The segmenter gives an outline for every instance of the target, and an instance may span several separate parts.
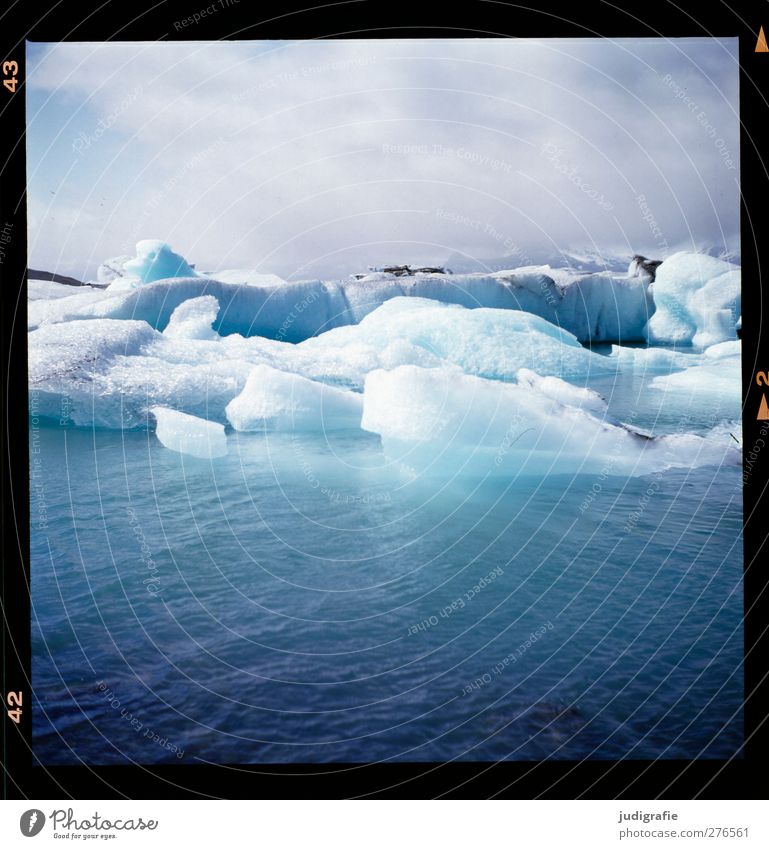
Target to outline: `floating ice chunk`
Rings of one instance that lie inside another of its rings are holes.
[[[316,430],[320,431],[353,428],[359,428],[362,410],[362,395],[313,381],[296,374],[287,373],[266,365],[259,365],[252,370],[242,392],[226,406],[226,416],[235,429],[240,431],[261,430]]]
[[[466,309],[417,298],[401,298],[387,302],[360,326],[344,327],[298,344],[241,335],[216,336],[209,325],[216,315],[216,299],[209,295],[182,301],[162,335],[142,321],[93,319],[44,325],[45,332],[30,333],[29,341],[32,387],[45,394],[44,415],[58,419],[64,401],[73,424],[123,428],[146,426],[146,411],[149,406],[169,407],[220,422],[226,421],[225,406],[242,392],[253,366],[263,365],[336,387],[361,390],[368,372],[408,364],[426,367],[443,367],[450,362],[468,371],[512,381],[522,367],[531,367],[540,373],[579,379],[615,369],[613,361],[584,349],[571,335],[537,317],[511,311]],[[150,291],[163,283],[142,287],[142,292]],[[222,310],[213,325],[222,323]]]
[[[331,352],[344,356],[349,347],[359,353],[363,346],[379,351],[388,362],[368,363],[367,372],[377,367],[391,368],[401,364],[438,365],[443,361],[457,365],[467,373],[494,379],[513,380],[520,368],[533,368],[537,373],[565,377],[583,377],[589,374],[613,373],[617,368],[614,361],[585,349],[572,334],[535,315],[519,311],[484,308],[470,309],[414,297],[398,297],[387,301],[364,318],[359,325],[337,328],[301,344],[302,350],[309,351],[324,359]],[[421,357],[414,353],[420,349],[423,353]]]
[[[157,418],[156,434],[159,440],[165,447],[177,452],[205,459],[211,459],[227,455],[227,443],[223,425],[163,407],[151,407],[150,412]]]
[[[520,386],[532,389],[542,395],[555,401],[581,409],[585,409],[603,416],[607,410],[607,402],[600,394],[586,387],[576,387],[555,376],[542,376],[528,369],[520,369],[517,374],[517,379]]]
[[[643,373],[669,372],[686,368],[697,363],[698,359],[697,355],[692,353],[686,353],[661,347],[635,348],[613,345],[611,351],[611,357],[617,361],[622,371],[635,371]]]
[[[695,414],[700,406],[707,405],[710,418],[739,419],[742,401],[741,344],[738,340],[718,344],[709,348],[700,356],[696,357],[697,364],[674,374],[657,376],[650,383],[651,388],[666,392],[672,403],[679,407],[686,408]]]
[[[705,350],[702,355],[709,361],[721,360],[727,358],[741,357],[741,340],[737,339],[712,345]]]
[[[211,294],[221,305],[215,328],[220,335],[261,336],[287,342],[297,342],[336,326],[347,323],[347,308],[341,291],[336,284],[326,284],[319,281],[306,281],[302,283],[286,283],[280,286],[251,286],[226,283],[206,277],[161,280],[124,291],[113,291],[111,285],[106,292],[108,296],[97,304],[85,306],[78,317],[140,318],[161,331],[166,327],[174,310],[185,300]]]
[[[332,281],[271,282],[255,272],[225,271],[226,281],[198,274],[163,242],[139,242],[140,256],[123,264],[124,276],[116,276],[106,292],[110,295],[97,309],[85,305],[77,317],[141,318],[162,331],[172,312],[183,300],[209,294],[218,298],[221,310],[217,331],[221,334],[258,335],[295,343],[337,327],[355,324],[388,300],[401,296],[422,298],[472,308],[482,307],[532,313],[566,330],[582,341],[644,341],[647,322],[654,310],[647,280],[608,273],[588,274],[537,267],[520,271],[461,275],[421,274],[387,279]],[[53,314],[47,320],[65,320]]]
[[[174,310],[167,326],[163,332],[166,337],[178,339],[199,339],[214,340],[220,338],[212,326],[216,320],[219,309],[219,304],[216,298],[209,295],[205,295],[185,301]]]
[[[739,462],[739,452],[696,436],[680,435],[650,439],[621,426],[605,422],[585,411],[560,403],[531,388],[461,374],[453,369],[425,369],[404,365],[390,372],[374,371],[366,379],[362,428],[380,434],[386,455],[423,474],[454,475],[518,474],[535,475],[600,471],[604,475],[639,475],[666,468]]]
[[[736,322],[741,313],[741,283],[739,266],[706,255],[680,252],[665,260],[657,270],[656,279],[652,287],[656,310],[649,322],[647,332],[650,341],[707,346],[736,337]]]
[[[731,407],[733,401],[738,401],[741,396],[740,368],[738,362],[726,365],[721,364],[717,366],[711,364],[694,366],[683,371],[668,375],[661,375],[654,378],[650,384],[652,388],[678,392],[685,392],[702,396],[706,394],[719,397]]]
[[[175,253],[166,242],[158,240],[143,240],[136,244],[137,256],[123,264],[123,268],[127,277],[137,278],[140,283],[144,284],[168,278],[176,278],[199,277],[197,273],[181,255]]]

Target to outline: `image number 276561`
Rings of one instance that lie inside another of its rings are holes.
[[[3,76],[7,78],[3,80],[3,84],[11,93],[15,93],[16,89],[17,81],[16,75],[18,71],[18,65],[16,61],[10,60],[3,63],[2,68]],[[11,74],[10,78],[7,77]]]

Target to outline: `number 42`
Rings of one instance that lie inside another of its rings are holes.
[[[17,83],[16,74],[18,71],[18,65],[16,61],[7,61],[3,63],[2,68],[3,76],[7,77],[9,74],[12,75],[10,79],[4,79],[3,84],[11,93],[15,93]]]
[[[22,714],[22,693],[20,692],[9,692],[7,696],[7,703],[9,707],[7,711],[8,717],[14,721],[14,723],[20,723]]]

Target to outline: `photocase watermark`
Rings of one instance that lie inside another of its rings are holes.
[[[487,167],[493,171],[499,171],[510,174],[514,173],[512,164],[488,155],[477,152],[462,146],[456,148],[437,143],[433,144],[391,144],[383,143],[382,148],[383,155],[414,156],[430,156],[450,158],[455,158],[471,164]]]
[[[624,533],[630,533],[635,530],[653,497],[659,492],[666,469],[663,467],[654,472],[648,485],[639,497],[636,508],[630,512],[623,528]],[[693,426],[715,427],[723,418],[721,411],[721,405],[717,404],[715,408],[705,417],[700,415],[694,416],[688,413],[681,416],[673,433],[665,436],[690,432]],[[677,449],[668,443],[664,456],[672,463],[679,459]]]
[[[6,256],[6,247],[12,240],[12,232],[13,224],[6,222],[0,232],[0,264],[3,264]]]
[[[636,199],[642,215],[642,220],[648,224],[652,234],[657,241],[656,244],[659,249],[663,251],[669,251],[669,245],[655,217],[649,207],[645,194],[639,194]]]
[[[31,809],[26,811],[21,815],[19,825],[22,834],[29,837],[33,837],[40,833],[44,826],[46,821],[46,816],[40,809]]]
[[[530,427],[524,430],[519,430],[525,419],[521,414],[516,413],[511,420],[502,441],[494,459],[494,463],[497,467],[501,465],[505,456],[509,453],[510,449],[528,432],[534,429]]]
[[[472,229],[492,238],[506,250],[506,259],[510,260],[511,270],[535,265],[528,254],[510,237],[500,232],[489,222],[472,218],[464,214],[438,207],[435,212],[436,217],[454,224]],[[553,279],[544,274],[540,274],[539,285],[542,296],[547,305],[555,309],[560,301],[557,285]]]
[[[313,291],[308,294],[303,300],[295,304],[284,320],[275,337],[276,341],[285,341],[286,336],[294,323],[299,316],[320,297],[318,293]]]
[[[263,79],[246,89],[231,95],[231,100],[235,103],[247,100],[259,94],[318,75],[331,72],[348,70],[371,65],[376,63],[376,57],[372,55],[356,57],[313,65],[304,66],[295,71],[282,72]]]
[[[127,818],[124,816],[111,820],[96,812],[83,819],[76,818],[73,808],[66,809],[55,809],[49,815],[54,838],[81,839],[89,840],[99,837],[103,839],[116,838],[115,834],[109,833],[115,831],[134,831],[155,830],[159,824],[158,820],[132,816]],[[41,829],[45,821],[44,815],[39,827]],[[67,833],[62,834],[56,833],[60,830]],[[38,811],[29,813],[43,813]],[[100,835],[94,832],[103,832]],[[86,832],[80,835],[80,831]]]
[[[140,560],[144,565],[149,574],[141,581],[145,585],[148,593],[154,597],[162,596],[163,588],[161,583],[158,569],[146,540],[143,530],[135,510],[130,506],[126,507],[129,526],[135,535],[139,549],[139,554]]]
[[[46,530],[48,526],[48,509],[46,501],[46,492],[40,430],[40,394],[38,390],[30,390],[29,397],[29,417],[30,435],[29,439],[30,453],[30,519],[35,522],[36,530]]]
[[[65,391],[62,391],[60,399],[60,410],[58,423],[60,427],[67,427],[71,423],[72,415],[72,399],[69,393]]]
[[[494,239],[511,255],[520,255],[520,265],[529,264],[526,255],[513,239],[497,230],[491,223],[480,219],[474,219],[464,214],[453,211],[437,208],[435,212],[436,217],[454,224],[475,230]]]
[[[635,529],[653,496],[659,491],[660,483],[663,476],[663,470],[658,470],[654,475],[653,479],[639,499],[638,505],[636,509],[630,513],[623,529],[624,533],[629,533]]]
[[[106,132],[113,126],[115,122],[137,99],[142,91],[142,87],[138,86],[129,93],[107,117],[98,121],[96,126],[92,132],[86,133],[81,131],[72,143],[72,149],[81,156],[93,144],[99,141]]]
[[[555,170],[562,174],[588,197],[593,200],[604,210],[611,211],[615,206],[605,198],[604,194],[593,188],[580,175],[576,166],[571,166],[563,160],[565,150],[548,141],[539,153],[554,165]]]
[[[503,574],[502,567],[498,566],[483,577],[467,591],[442,608],[437,615],[432,615],[418,623],[410,626],[407,633],[410,636],[420,632],[424,632],[439,624],[440,619],[447,619],[459,610],[464,609],[467,604],[486,587],[492,583]]]
[[[744,455],[743,481],[743,485],[747,484],[753,472],[754,467],[760,453],[766,445],[766,437],[769,432],[769,421],[764,421],[759,431],[759,435],[751,448]]]
[[[147,201],[122,245],[121,249],[124,254],[132,253],[141,233],[146,231],[147,224],[153,221],[155,215],[167,198],[170,192],[185,181],[185,178],[225,145],[225,140],[220,136],[213,142],[192,156],[178,169],[169,177],[163,181],[162,188],[158,191]]]
[[[312,465],[307,458],[300,438],[294,435],[293,439],[295,451],[297,455],[299,467],[310,487],[326,497],[330,503],[352,505],[386,504],[391,502],[391,494],[387,492],[374,492],[362,494],[341,491],[335,488],[326,486],[317,476]]]
[[[700,109],[699,106],[687,92],[686,87],[678,84],[673,78],[671,74],[666,74],[662,79],[671,90],[676,98],[680,100],[694,116],[696,121],[703,129],[708,137],[712,139],[722,161],[728,170],[735,170],[737,166],[728,147],[724,138],[720,136],[717,128],[710,121],[706,112]]]
[[[380,503],[390,503],[391,497],[389,492],[379,493],[367,493],[363,495],[348,493],[344,493],[332,488],[325,487],[321,485],[319,490],[328,498],[331,503],[341,504],[360,505]]]
[[[602,490],[603,486],[602,482],[612,474],[614,467],[620,459],[624,458],[625,439],[628,437],[628,431],[623,428],[619,428],[607,461],[602,467],[600,471],[597,479],[592,485],[588,493],[583,500],[579,508],[580,514],[584,514],[590,507],[593,502],[598,498]],[[632,425],[638,413],[635,411],[623,422],[627,425]]]
[[[173,22],[174,29],[180,32],[189,26],[196,25],[204,19],[213,15],[222,10],[227,9],[240,4],[240,0],[216,0],[218,1],[194,13],[190,16],[181,20]]]
[[[553,630],[554,624],[549,620],[535,630],[531,632],[526,640],[519,644],[517,648],[491,667],[489,671],[474,680],[463,688],[461,695],[465,696],[480,690],[501,674],[509,667],[517,663],[531,647],[541,640],[548,632]]]
[[[105,702],[112,710],[120,712],[121,719],[125,721],[136,733],[140,733],[144,738],[166,749],[180,759],[184,757],[184,751],[140,721],[127,707],[123,705],[120,699],[103,681],[98,681],[97,688]]]

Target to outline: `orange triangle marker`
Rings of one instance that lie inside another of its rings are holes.
[[[766,396],[762,394],[762,398],[757,416],[757,420],[769,420],[769,406],[767,403]]]
[[[761,25],[760,29],[757,42],[755,49],[755,52],[769,52],[769,46],[767,46],[767,43],[763,28]]]

